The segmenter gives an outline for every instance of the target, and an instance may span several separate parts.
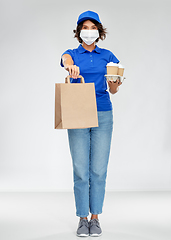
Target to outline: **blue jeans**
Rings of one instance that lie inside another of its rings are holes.
[[[76,210],[76,215],[80,217],[86,217],[89,215],[89,211],[93,214],[101,214],[104,200],[106,183],[107,169],[110,151],[111,141],[113,129],[113,110],[109,111],[98,111],[98,119],[99,127],[86,128],[82,129],[68,129],[68,136],[71,155],[72,159],[73,169],[74,190]]]

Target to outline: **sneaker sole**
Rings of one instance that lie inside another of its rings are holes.
[[[90,234],[91,237],[97,237],[102,235],[102,233],[98,234],[97,234],[93,233],[95,234]]]
[[[75,234],[79,237],[88,237],[90,235],[88,234],[77,234],[77,233]]]

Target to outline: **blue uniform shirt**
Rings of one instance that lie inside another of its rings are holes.
[[[85,83],[89,83],[94,82],[95,86],[96,97],[97,107],[97,111],[107,111],[112,110],[112,105],[107,87],[106,77],[103,75],[107,74],[107,70],[106,65],[110,62],[119,63],[119,61],[114,54],[110,51],[106,49],[100,48],[96,45],[95,49],[91,52],[90,52],[83,48],[81,44],[80,44],[78,48],[74,49],[68,49],[61,55],[68,54],[73,58],[74,64],[80,68],[80,75],[84,76]],[[80,79],[72,79],[71,77],[71,83],[76,82],[80,82]],[[64,66],[61,58],[61,66],[64,67]]]

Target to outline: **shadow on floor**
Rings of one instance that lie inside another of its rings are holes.
[[[130,233],[114,232],[103,232],[103,235],[95,239],[105,240],[148,240],[150,239],[142,236],[132,235]],[[89,237],[91,236],[82,238],[75,236],[77,235],[73,232],[67,232],[63,233],[59,233],[52,235],[36,238],[31,238],[27,240],[71,240],[88,239],[93,239],[95,238]]]

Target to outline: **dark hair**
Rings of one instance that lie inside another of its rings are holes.
[[[92,22],[97,26],[99,33],[99,38],[97,38],[95,42],[97,42],[100,40],[98,39],[104,40],[106,37],[107,29],[103,27],[101,23],[100,23],[95,20],[89,20]],[[77,38],[80,43],[82,43],[83,42],[81,38],[80,37],[80,32],[82,28],[84,22],[87,21],[86,19],[85,21],[81,22],[77,25],[76,30],[73,30],[74,34],[75,32],[74,38]]]

